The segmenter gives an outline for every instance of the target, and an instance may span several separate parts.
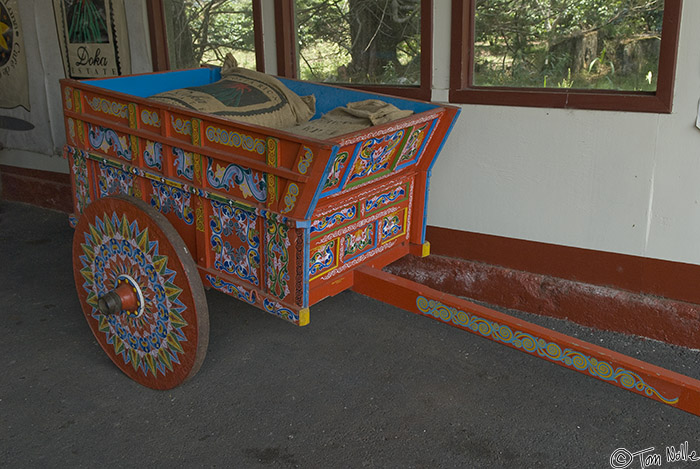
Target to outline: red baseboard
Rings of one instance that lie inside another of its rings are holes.
[[[606,286],[631,292],[659,296],[700,305],[700,265],[681,263],[648,258],[502,237],[429,226],[426,234],[434,254],[468,260],[595,285]]]
[[[27,203],[51,209],[70,213],[72,209],[72,201],[70,175],[66,174],[4,165],[0,165],[0,182],[2,190],[1,199]]]
[[[696,349],[700,344],[700,296],[696,290],[700,276],[700,266],[622,255],[429,227],[427,237],[431,242],[434,255],[424,259],[407,257],[392,265],[386,270],[442,291],[499,306],[554,317],[565,318],[586,326],[638,335]]]

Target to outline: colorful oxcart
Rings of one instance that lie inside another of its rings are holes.
[[[74,277],[82,309],[99,344],[122,371],[143,385],[158,389],[173,388],[197,372],[205,356],[208,340],[208,312],[203,286],[214,288],[300,326],[309,324],[309,306],[351,287],[357,291],[684,410],[700,415],[700,382],[383,272],[381,268],[408,254],[424,256],[430,252],[425,239],[426,206],[431,169],[460,111],[454,107],[385,96],[380,99],[414,114],[395,121],[324,140],[301,137],[291,133],[162,104],[146,97],[168,90],[211,83],[220,77],[216,68],[86,81],[61,81],[67,142],[65,150],[73,180],[74,213],[71,219],[76,229],[73,246]],[[379,97],[375,94],[285,79],[283,84],[299,95],[315,94],[318,116],[346,103]]]
[[[123,371],[138,382],[158,389],[174,386],[195,373],[206,351],[208,316],[202,285],[217,289],[299,326],[309,324],[309,306],[352,286],[353,270],[362,264],[380,268],[410,252],[423,253],[427,187],[431,167],[458,113],[457,108],[383,96],[383,100],[415,114],[397,121],[323,141],[169,106],[143,97],[171,89],[217,81],[218,69],[194,70],[81,82],[64,80],[62,86],[68,145],[65,150],[73,177],[75,239],[74,268],[79,296],[88,321],[104,350]],[[348,102],[377,97],[372,94],[285,79],[284,84],[300,95],[314,94],[319,115]]]

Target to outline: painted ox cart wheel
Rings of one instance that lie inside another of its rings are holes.
[[[77,225],[73,242],[73,264],[76,287],[84,314],[98,342],[114,363],[127,375],[142,385],[157,389],[173,388],[194,375],[200,367],[206,354],[209,331],[208,309],[203,287],[194,262],[181,237],[164,216],[140,200],[127,197],[108,197],[97,200],[86,208]]]

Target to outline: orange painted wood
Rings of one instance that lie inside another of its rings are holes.
[[[630,391],[696,415],[700,415],[700,381],[563,334],[430,288],[415,282],[373,268],[361,267],[354,271],[354,290],[362,294],[475,334]]]
[[[223,161],[240,164],[255,170],[265,171],[293,181],[306,182],[309,178],[285,168],[274,168],[270,167],[263,162],[253,159],[233,150],[223,151],[211,148],[204,150],[197,146],[180,141],[173,140],[171,136],[162,136],[146,130],[132,129],[115,123],[108,119],[99,117],[82,115],[71,111],[64,111],[67,117],[71,117],[81,121],[110,128],[119,132],[132,134],[138,137],[160,142],[164,144],[177,147],[189,152],[203,152]],[[95,152],[89,145],[83,142],[82,149]]]
[[[353,267],[353,268],[324,282],[320,282],[312,283],[310,291],[310,305],[315,304],[324,299],[335,295],[343,291],[350,289],[353,285],[353,271],[360,267]],[[410,248],[405,242],[371,258],[359,265],[368,268],[377,269],[381,269],[408,254]]]

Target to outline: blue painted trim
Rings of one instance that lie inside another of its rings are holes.
[[[391,104],[403,110],[410,110],[419,113],[438,108],[439,106],[431,103],[384,95],[379,95],[375,93],[345,88],[342,88],[342,84],[337,85],[314,83],[276,77],[282,82],[291,90],[301,96],[313,94],[317,96],[316,107],[316,115],[312,118],[316,118],[338,107],[344,107],[350,102],[361,101],[369,99],[380,99]],[[319,93],[324,99],[318,99]]]
[[[425,243],[428,209],[428,203],[430,184],[430,179],[434,165],[436,162],[440,153],[453,129],[454,126],[462,110],[458,109],[440,144],[428,168],[426,176],[426,185],[423,216],[422,225],[421,244]]]
[[[303,229],[310,228],[311,224],[311,220],[307,219],[308,220],[297,220],[296,223],[296,228]]]
[[[215,82],[221,78],[220,69],[216,68],[201,68],[197,69],[129,76],[105,79],[84,80],[81,82],[104,89],[140,97],[146,97],[163,92],[181,88],[206,85]]]
[[[318,184],[312,200],[310,204],[305,218],[308,220],[311,218],[318,202],[321,197],[322,188],[325,181],[329,174],[340,146],[334,146],[327,162],[321,179]]]
[[[336,194],[340,192],[340,186],[337,187],[327,192],[323,192],[321,195],[321,198],[323,198]]]
[[[200,68],[194,69],[128,76],[105,79],[82,80],[83,82],[100,88],[141,97],[146,97],[163,92],[181,88],[206,85],[218,81],[221,77],[220,68]],[[392,104],[400,109],[413,111],[419,113],[434,109],[440,106],[434,104],[391,96],[378,95],[374,93],[344,88],[332,85],[293,80],[276,77],[291,90],[300,95],[311,95],[322,96],[324,99],[317,99],[315,119],[337,107],[346,106],[348,102],[359,101],[370,99],[379,99]]]
[[[351,168],[353,168],[356,160],[360,152],[360,150],[365,141],[361,141],[356,144],[352,157],[349,160],[348,167],[347,167],[342,179],[339,184],[338,191],[342,191],[344,189],[351,172]]]
[[[428,169],[426,176],[426,186],[424,202],[424,208],[422,224],[421,235],[421,240],[420,244],[424,244],[426,241],[427,214],[428,212],[428,197],[430,189],[430,181],[432,169]]]
[[[303,270],[304,274],[303,289],[303,308],[308,308],[310,299],[310,254],[310,228],[304,228],[304,249]]]
[[[419,160],[422,155],[424,150],[434,131],[438,121],[438,119],[434,119],[428,132],[423,142],[414,159],[397,166],[393,171],[398,171],[410,165],[415,164]]]
[[[325,192],[321,192],[320,198],[324,198],[338,193],[340,192],[342,187],[342,183],[344,179],[344,173],[342,178],[338,181],[338,185],[334,188],[330,190]],[[327,170],[321,183],[325,182],[330,174],[330,169],[326,168]],[[331,165],[331,169],[337,157],[337,155],[329,161]],[[346,174],[348,168],[345,168]]]
[[[99,163],[95,162],[93,166],[89,171],[92,184],[91,188],[92,192],[92,200],[95,201],[101,198],[99,194],[98,182],[98,178],[97,174],[99,173]]]

